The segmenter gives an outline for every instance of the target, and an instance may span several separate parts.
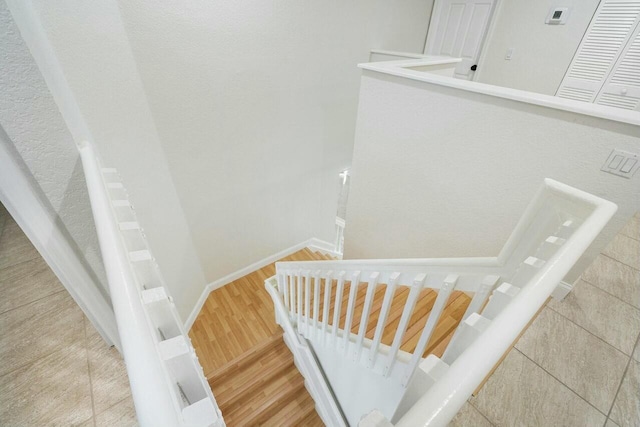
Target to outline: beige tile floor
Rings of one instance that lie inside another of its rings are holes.
[[[541,313],[477,396],[469,400],[453,422],[454,426],[476,427],[493,426],[640,426],[640,348],[637,341],[640,329],[640,215],[636,215],[595,261],[569,296],[562,302],[552,301]],[[133,426],[136,422],[123,362],[115,349],[108,348],[17,226],[0,206],[0,361],[0,426],[6,426]]]
[[[640,251],[640,214],[636,214],[587,270],[574,289],[564,301],[550,301],[476,397],[472,397],[451,425],[457,426],[598,426],[615,427],[640,426]]]
[[[124,364],[117,350],[108,347],[13,220],[0,204],[0,426],[22,427],[31,426],[137,426]]]

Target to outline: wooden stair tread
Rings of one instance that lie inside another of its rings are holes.
[[[261,390],[249,396],[243,401],[243,405],[225,414],[224,409],[221,407],[225,420],[230,427],[234,426],[259,425],[270,418],[282,408],[286,405],[298,394],[304,390],[304,379],[297,370],[293,369],[276,378],[268,384]]]
[[[233,381],[226,381],[222,388],[214,384],[212,389],[220,407],[228,411],[235,409],[237,405],[243,404],[243,400],[255,393],[265,386],[276,377],[283,375],[287,371],[296,369],[294,364],[293,357],[288,348],[284,348],[279,354],[266,354],[264,363],[257,362],[250,366],[246,369],[237,373],[233,378]]]
[[[315,409],[315,403],[308,393],[301,393],[270,418],[262,423],[262,425],[271,427],[298,426],[302,426],[304,420],[314,415],[319,418]]]
[[[264,353],[284,342],[282,334],[278,334],[250,349],[229,362],[225,364],[207,376],[208,383],[220,383],[238,371],[251,364],[257,359],[261,357]]]

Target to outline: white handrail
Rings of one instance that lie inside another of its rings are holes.
[[[385,326],[384,314],[390,304],[393,288],[399,285],[412,288],[396,333],[392,350],[383,373],[387,376],[395,361],[395,354],[415,302],[415,290],[425,288],[441,289],[439,293],[445,295],[453,289],[477,293],[470,307],[475,307],[476,313],[464,327],[467,332],[461,333],[458,342],[453,338],[444,356],[451,364],[444,375],[429,390],[398,422],[403,426],[444,426],[451,420],[470,395],[480,384],[607,223],[618,208],[615,204],[550,179],[546,179],[499,255],[493,258],[473,258],[284,262],[276,263],[279,282],[285,291],[311,272],[316,277],[325,277],[325,298],[336,279],[340,289],[343,277],[376,277],[377,283],[389,283],[377,329]],[[421,359],[431,329],[439,316],[439,310],[434,310],[410,364],[406,366],[402,386],[406,387]],[[336,308],[333,323],[327,317],[328,300],[326,297],[321,329],[339,335],[338,326],[340,290],[335,300]],[[300,307],[294,304],[301,296],[292,292],[290,301],[285,301],[289,311],[288,319],[309,322],[310,314],[308,308],[302,318]],[[487,306],[485,318],[479,312],[490,292],[501,282],[505,285],[497,290]],[[354,285],[360,283],[358,278],[350,281],[349,305],[352,304]],[[347,316],[345,331],[340,330],[346,343],[351,319]],[[504,289],[513,288],[515,297],[502,298]],[[375,361],[377,352],[375,339],[368,358]],[[359,344],[355,349],[355,354],[360,354]],[[483,326],[473,326],[479,320]],[[375,363],[370,363],[368,368],[373,369]],[[465,318],[472,314],[468,309]],[[445,301],[438,301],[439,308]],[[367,317],[360,321],[366,323]]]
[[[558,251],[522,290],[491,323],[487,330],[461,354],[449,368],[444,376],[431,387],[428,391],[398,422],[398,427],[435,426],[446,426],[505,353],[548,298],[555,288],[601,231],[617,210],[617,206],[613,203],[551,180],[545,180],[548,189],[569,199],[591,205],[594,210]]]
[[[154,303],[153,297],[150,301],[143,301],[142,292],[146,292],[140,284],[133,269],[125,247],[99,163],[89,143],[83,143],[79,148],[101,251],[109,284],[110,293],[133,398],[139,423],[143,426],[225,426],[199,366],[208,397],[200,402],[190,402],[189,407],[183,409],[180,404],[185,398],[185,393],[170,377],[166,363],[170,356],[162,353],[162,344],[165,350],[174,350],[167,342],[158,339],[144,304]],[[153,292],[155,298],[168,301],[163,287],[160,292]],[[172,341],[180,346],[189,342],[187,337],[183,342]],[[185,355],[195,358],[195,354],[190,354],[187,348]],[[206,417],[206,421],[202,423],[202,414]]]

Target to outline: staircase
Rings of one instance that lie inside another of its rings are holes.
[[[293,356],[279,334],[246,352],[217,370],[207,378],[228,426],[256,426],[260,425],[271,426],[323,426],[322,422],[315,410],[315,403],[304,387],[304,379],[294,365]]]
[[[428,425],[444,426],[451,420],[470,395],[481,385],[614,213],[616,205],[551,180],[546,181],[526,211],[497,258],[362,260],[312,262],[278,262],[275,276],[265,281],[265,287],[271,296],[287,343],[315,401],[319,413],[327,425],[398,426]]]
[[[207,427],[258,425],[401,426],[445,426],[490,373],[611,218],[617,206],[597,197],[547,178],[497,257],[433,259],[338,260],[306,249],[244,277],[211,293],[187,337],[122,183],[115,169],[101,168],[89,144],[84,144],[80,150],[124,356],[140,425]]]

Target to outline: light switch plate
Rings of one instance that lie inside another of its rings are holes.
[[[633,176],[640,166],[640,154],[632,153],[621,150],[615,149],[614,148],[600,170],[629,179]]]

